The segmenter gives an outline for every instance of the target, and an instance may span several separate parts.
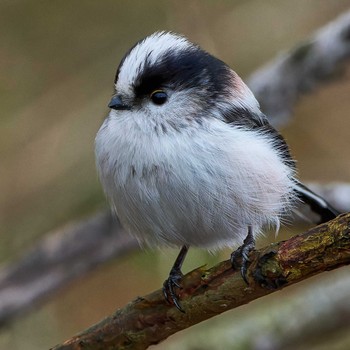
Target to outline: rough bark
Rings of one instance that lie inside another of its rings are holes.
[[[293,237],[286,241],[282,241],[252,252],[250,256],[251,262],[248,272],[249,287],[245,284],[238,272],[232,269],[229,261],[225,261],[208,270],[201,267],[184,276],[182,283],[182,289],[178,291],[185,313],[179,312],[176,308],[165,301],[161,289],[143,297],[139,297],[100,322],[80,334],[53,348],[53,350],[108,349],[145,349],[152,344],[156,344],[178,331],[193,325],[230,309],[234,308],[298,282],[321,272],[331,270],[350,263],[350,213],[344,214],[329,222],[318,226],[305,233]]]
[[[327,274],[322,274],[322,278],[313,278],[311,283],[302,283],[291,290],[278,296],[271,295],[260,302],[253,305],[243,312],[236,310],[221,316],[212,322],[208,322],[192,329],[179,337],[173,342],[169,342],[159,347],[168,350],[228,350],[250,349],[259,350],[293,350],[350,349],[350,335],[348,331],[350,322],[350,304],[349,300],[350,282],[349,268],[347,266]]]

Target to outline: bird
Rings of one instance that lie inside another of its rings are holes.
[[[110,111],[96,135],[95,144],[96,163],[100,181],[110,204],[124,228],[137,238],[141,245],[154,246],[182,247],[163,287],[164,297],[168,302],[184,312],[177,294],[183,275],[181,269],[189,247],[198,247],[212,251],[228,247],[240,247],[230,255],[232,266],[239,269],[245,282],[250,253],[255,247],[255,240],[268,226],[279,230],[280,224],[299,202],[304,202],[319,215],[321,223],[337,217],[338,212],[321,197],[311,191],[297,179],[296,165],[285,140],[277,130],[273,128],[261,110],[258,102],[251,91],[234,70],[226,64],[183,36],[174,32],[160,31],[152,34],[137,42],[123,57],[116,72],[114,83],[114,93],[108,105]]]

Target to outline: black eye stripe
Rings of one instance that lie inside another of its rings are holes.
[[[151,93],[150,97],[153,103],[157,105],[161,105],[165,103],[167,100],[168,96],[165,91],[161,90],[156,90]]]

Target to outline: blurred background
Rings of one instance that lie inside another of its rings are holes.
[[[114,75],[120,60],[128,48],[140,39],[157,30],[170,30],[181,33],[230,65],[244,78],[282,51],[292,47],[343,12],[350,9],[350,0],[286,0],[152,1],[118,1],[112,0],[58,1],[2,0],[0,4],[0,101],[1,107],[0,126],[0,261],[4,264],[15,260],[49,231],[62,226],[70,220],[81,218],[107,206],[96,174],[94,160],[94,137],[107,112],[107,104],[113,91]],[[47,349],[101,319],[137,296],[159,288],[166,277],[178,252],[174,250],[153,251],[147,250],[134,253],[122,259],[112,261],[62,289],[30,313],[18,318],[0,330],[0,349]],[[296,107],[294,119],[280,131],[286,138],[298,163],[300,178],[304,181],[328,182],[350,180],[349,132],[350,128],[350,69],[345,76],[302,98]],[[301,296],[331,298],[318,289],[319,284],[333,285],[347,274],[347,267],[319,276],[257,301],[173,336],[157,348],[164,349],[195,334],[199,338],[209,330],[220,326],[220,321],[250,338],[261,325],[271,307],[295,302]],[[330,337],[324,333],[296,344],[292,337],[293,349],[350,349],[350,335],[342,330],[342,336]],[[184,271],[228,258],[229,251],[221,252],[214,256],[194,248],[187,258]],[[237,349],[272,349],[274,345],[267,342],[263,334],[253,343],[237,341]],[[297,309],[304,309],[305,304],[294,304],[287,317]],[[258,242],[259,246],[275,239],[273,234]],[[294,233],[290,227],[281,233],[283,237]],[[300,314],[294,320],[293,327],[305,317]],[[251,320],[259,322],[254,329]],[[279,318],[279,328],[285,322]]]

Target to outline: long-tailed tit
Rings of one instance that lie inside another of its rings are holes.
[[[230,258],[234,267],[241,260],[241,273],[245,279],[249,253],[254,247],[255,237],[261,233],[264,227],[272,225],[278,227],[283,216],[289,212],[297,198],[307,202],[321,217],[321,221],[327,221],[338,214],[324,200],[309,190],[296,179],[295,165],[284,139],[268,122],[253,94],[236,73],[224,63],[181,36],[167,32],[158,32],[136,43],[122,60],[115,76],[115,93],[108,105],[111,109],[96,136],[96,154],[98,171],[104,190],[123,226],[144,243],[154,246],[162,245],[183,247],[163,287],[166,299],[172,302],[181,310],[175,288],[180,286],[182,264],[189,246],[203,247],[211,250],[229,246],[242,245]]]

